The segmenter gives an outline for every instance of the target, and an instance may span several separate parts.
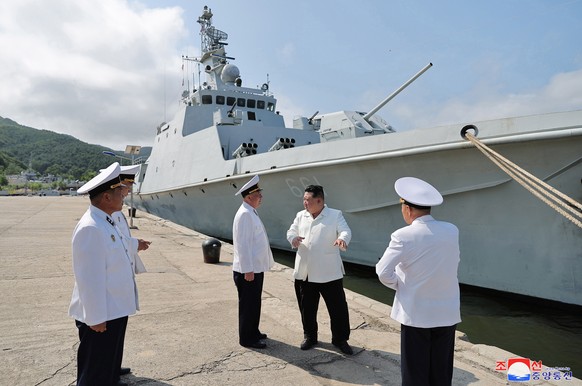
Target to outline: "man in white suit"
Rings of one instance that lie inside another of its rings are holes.
[[[130,227],[125,216],[121,210],[113,213],[111,216],[118,228],[124,236],[124,242],[126,242],[130,256],[132,259],[132,266],[136,275],[137,274],[148,272],[138,253],[148,249],[151,242],[145,240],[132,237]],[[142,165],[137,165],[125,166],[121,166],[119,178],[123,185],[122,189],[124,200],[132,190],[136,175],[139,171]],[[120,371],[120,375],[125,375],[131,373],[131,368],[127,367],[121,367]]]
[[[260,176],[256,175],[244,185],[235,195],[241,195],[243,201],[237,212],[233,221],[233,279],[238,292],[239,344],[244,347],[262,349],[268,347],[263,340],[267,338],[267,334],[262,333],[259,329],[261,310],[261,299],[264,280],[264,272],[270,270],[274,264],[273,258],[265,228],[256,210],[262,203],[262,189],[258,186]]]
[[[390,243],[376,267],[376,272],[381,282],[388,287],[396,290],[391,317],[401,323],[401,372],[403,385],[448,385],[452,384],[455,331],[456,326],[460,321],[460,294],[457,273],[460,259],[459,244],[459,232],[456,226],[450,223],[435,220],[430,214],[432,206],[440,205],[443,201],[441,194],[432,186],[425,181],[412,177],[402,177],[395,182],[395,190],[401,198],[401,211],[407,226],[397,230],[392,234]]]
[[[348,342],[350,334],[349,313],[343,285],[344,269],[340,254],[340,248],[345,251],[351,239],[351,231],[340,210],[332,209],[326,206],[323,187],[318,185],[310,185],[305,188],[303,200],[304,210],[298,212],[286,236],[292,247],[297,249],[294,271],[295,289],[304,331],[304,339],[300,346],[302,350],[308,350],[317,344],[318,334],[317,314],[320,296],[324,299],[330,316],[332,337],[332,344],[339,348],[345,354],[352,355],[353,351]]]
[[[122,211],[117,211],[112,214],[112,217],[116,224],[124,235],[125,235],[128,242],[133,261],[134,270],[136,274],[147,272],[146,268],[137,252],[143,251],[148,249],[151,242],[145,240],[132,237],[130,227],[125,216]],[[123,191],[124,199],[128,196],[132,189],[135,181],[135,175],[139,172],[141,165],[126,166],[120,166],[120,181],[124,186]],[[122,372],[129,372],[127,368],[123,368]]]
[[[116,162],[78,189],[79,194],[89,193],[91,205],[79,221],[74,231],[72,241],[72,254],[75,283],[68,314],[75,319],[80,341],[77,358],[77,386],[110,385],[126,385],[119,381],[125,334],[129,315],[134,314],[139,308],[135,276],[131,257],[123,235],[111,217],[114,212],[121,210],[123,203],[123,186],[120,181],[120,165]]]

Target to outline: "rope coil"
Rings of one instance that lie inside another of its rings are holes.
[[[582,204],[564,194],[538,178],[534,176],[493,150],[476,138],[478,131],[476,126],[472,125],[466,125],[461,131],[461,136],[469,141],[487,157],[501,169],[517,182],[545,203],[582,229]],[[475,134],[470,133],[471,129]]]

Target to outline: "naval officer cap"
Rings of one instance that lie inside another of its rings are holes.
[[[395,182],[394,187],[397,193],[405,202],[405,203],[418,208],[426,208],[442,204],[443,198],[441,194],[430,184],[420,179],[413,177],[402,177]]]
[[[83,194],[88,193],[91,198],[95,197],[98,194],[111,189],[114,189],[122,185],[119,178],[120,172],[120,167],[118,162],[115,162],[105,169],[102,169],[99,174],[86,183],[77,190],[77,194]]]
[[[252,193],[263,190],[259,188],[258,182],[259,184],[259,177],[260,176],[256,175],[244,185],[239,190],[235,195],[235,196],[240,194],[243,198],[247,196]]]
[[[125,180],[130,182],[134,182],[135,178],[135,175],[138,174],[139,170],[141,166],[140,164],[136,165],[126,166],[121,166],[120,169],[120,173],[119,177],[121,181]]]

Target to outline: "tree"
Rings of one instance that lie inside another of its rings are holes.
[[[80,177],[80,181],[88,181],[97,175],[97,172],[95,171],[87,171]]]
[[[5,174],[7,175],[11,175],[20,174],[20,172],[24,171],[24,169],[15,164],[9,164],[4,171]]]

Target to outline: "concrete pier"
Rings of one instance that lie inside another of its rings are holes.
[[[400,344],[399,325],[389,318],[390,307],[347,290],[352,332],[350,342],[356,354],[346,357],[331,344],[328,316],[323,301],[320,307],[320,343],[313,350],[301,351],[302,329],[293,288],[292,271],[281,265],[265,275],[261,328],[268,336],[266,350],[253,350],[238,346],[237,325],[237,296],[232,277],[232,246],[223,242],[219,264],[204,263],[201,245],[207,236],[138,211],[133,236],[152,241],[150,249],[140,254],[149,272],[137,276],[141,311],[129,319],[123,364],[133,371],[122,379],[132,385],[160,386],[165,385],[400,385]],[[88,197],[0,197],[0,385],[75,385],[78,338],[74,322],[67,314],[74,279],[71,261],[71,235],[77,222],[89,205]],[[508,385],[506,371],[495,371],[496,362],[518,356],[494,347],[470,344],[458,331],[453,385]],[[534,381],[522,384],[542,385],[582,385],[581,380]]]

